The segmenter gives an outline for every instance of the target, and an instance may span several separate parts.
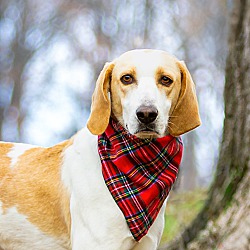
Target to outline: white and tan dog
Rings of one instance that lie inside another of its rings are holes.
[[[142,138],[162,137],[168,133],[178,136],[200,125],[196,95],[193,82],[185,64],[163,51],[153,50],[135,50],[127,52],[112,62],[105,65],[97,81],[92,103],[91,114],[86,127],[81,130],[70,139],[52,147],[46,148],[22,144],[6,143],[0,143],[0,249],[7,250],[59,250],[63,249],[86,250],[118,250],[139,249],[143,250],[156,249],[159,243],[164,225],[164,205],[147,235],[137,242],[133,239],[122,213],[114,201],[105,184],[102,174],[101,164],[97,149],[97,135],[104,132],[111,116],[118,120],[130,133]]]

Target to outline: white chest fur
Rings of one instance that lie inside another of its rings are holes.
[[[123,215],[110,194],[106,186],[102,176],[101,165],[97,149],[97,136],[92,135],[86,128],[78,133],[74,138],[74,142],[65,152],[64,164],[62,170],[62,178],[64,183],[68,189],[70,194],[71,228],[71,235],[72,247],[74,250],[87,249],[117,250],[138,249],[156,249],[162,233],[163,226],[165,205],[162,208],[155,222],[149,231],[148,235],[143,238],[139,244],[135,242],[129,230]]]

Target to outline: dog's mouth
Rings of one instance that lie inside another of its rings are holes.
[[[139,138],[143,138],[141,139],[148,138],[156,138],[160,136],[160,135],[157,130],[156,130],[154,126],[151,127],[147,126],[142,126],[144,127],[139,127],[137,131],[133,134]]]

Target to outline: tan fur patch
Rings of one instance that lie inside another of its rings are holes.
[[[180,72],[174,70],[173,67],[171,70],[171,67],[167,68],[167,70],[163,67],[158,67],[158,69],[156,71],[155,77],[157,84],[158,88],[162,90],[166,93],[167,98],[171,101],[171,108],[169,114],[172,114],[172,112],[178,100],[181,87],[181,81],[180,76],[181,78]],[[168,86],[163,86],[165,85],[160,84],[160,80],[162,76],[166,76],[173,80],[173,83]]]
[[[125,75],[129,75],[133,76],[133,77],[135,81],[137,80],[136,77],[136,67],[129,65],[130,66],[126,65],[122,65],[125,67],[119,68],[119,72],[118,70],[113,71],[117,74],[118,78],[119,79],[115,79],[119,81],[121,77]]]
[[[3,210],[15,206],[20,213],[26,215],[28,220],[45,232],[54,236],[70,235],[70,222],[69,199],[68,193],[62,185],[61,180],[61,167],[64,149],[72,142],[67,141],[50,148],[34,148],[27,150],[24,154],[20,156],[18,161],[14,168],[9,170],[6,174],[0,187],[0,199],[3,204]],[[0,153],[4,154],[3,149]],[[6,162],[8,160],[4,158]]]
[[[10,167],[11,160],[7,155],[11,149],[12,149],[13,145],[12,143],[0,143],[0,185],[1,187],[1,182],[4,177],[8,172],[10,170],[9,166]]]
[[[169,74],[169,72],[168,72],[163,68],[165,67],[158,67],[158,69],[157,69],[155,74],[156,82],[158,83],[160,80],[162,76],[166,76],[170,78],[174,81],[175,80],[173,76],[173,74]]]
[[[134,88],[137,83],[136,68],[136,67],[124,64],[120,67],[115,68],[112,74],[111,90],[110,94],[112,103],[111,102],[112,110],[112,114],[114,119],[118,118],[118,120],[122,116],[123,110],[122,104],[121,103],[124,98],[125,98],[128,91],[131,87]],[[127,75],[127,74],[133,76],[134,80],[133,84],[128,85],[124,85],[120,80],[122,76]]]

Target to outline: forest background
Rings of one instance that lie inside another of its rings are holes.
[[[224,99],[223,94],[225,79],[226,59],[229,51],[228,40],[232,12],[234,5],[234,1],[218,0],[207,1],[203,0],[140,0],[136,1],[128,0],[116,1],[106,0],[35,0],[0,0],[0,139],[6,141],[12,141],[49,146],[68,138],[84,126],[89,114],[92,94],[97,77],[105,62],[113,59],[128,50],[139,48],[152,48],[165,50],[185,61],[196,84],[202,122],[202,126],[183,137],[186,148],[177,185],[175,187],[175,192],[185,195],[173,199],[173,203],[185,202],[187,210],[193,210],[200,209],[206,197],[206,191],[218,174],[216,170],[222,138],[224,115]],[[249,6],[249,0],[240,0],[241,5]],[[187,217],[187,212],[184,208],[183,214],[174,217]],[[197,199],[192,206],[188,206],[196,195]],[[179,222],[179,227],[183,227],[185,220]]]

